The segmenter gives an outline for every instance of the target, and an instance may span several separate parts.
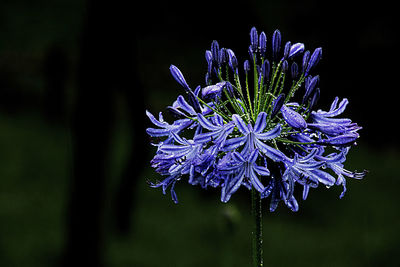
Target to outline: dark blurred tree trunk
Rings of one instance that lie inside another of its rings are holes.
[[[104,236],[104,202],[106,192],[105,188],[109,163],[108,158],[115,109],[114,100],[116,91],[122,93],[127,102],[129,114],[131,120],[135,138],[132,142],[130,157],[117,192],[114,209],[117,226],[119,233],[127,233],[129,230],[135,184],[136,176],[142,167],[143,156],[144,116],[144,105],[143,96],[136,75],[134,50],[135,40],[134,21],[132,13],[134,9],[134,4],[120,0],[106,3],[102,1],[89,1],[85,26],[83,33],[79,66],[77,104],[74,119],[73,129],[74,147],[74,174],[72,182],[69,215],[68,235],[66,253],[66,262],[69,267],[78,264],[86,264],[90,266],[103,266]]]
[[[145,112],[145,103],[146,101],[140,80],[136,54],[137,52],[137,36],[140,35],[139,28],[146,29],[146,27],[141,20],[144,14],[139,14],[137,7],[137,2],[119,0],[114,2],[118,8],[118,15],[119,26],[114,28],[114,33],[118,38],[114,41],[118,42],[118,48],[114,52],[115,67],[118,71],[118,75],[116,81],[120,93],[126,102],[128,119],[130,124],[130,143],[128,159],[119,181],[112,207],[113,217],[115,221],[117,233],[121,235],[126,235],[130,232],[132,214],[134,214],[135,202],[135,195],[134,191],[139,180],[138,177],[145,166],[147,144],[144,140],[148,140],[145,130],[146,119]],[[142,13],[145,10],[140,9]]]
[[[120,235],[125,235],[129,233],[131,226],[131,217],[134,212],[135,204],[134,191],[139,180],[138,177],[146,165],[147,154],[146,143],[147,138],[145,130],[145,106],[144,95],[141,89],[142,87],[135,74],[130,80],[134,80],[136,86],[134,91],[129,87],[125,87],[123,92],[127,102],[129,117],[132,127],[131,137],[132,135],[130,150],[127,162],[122,174],[121,180],[117,189],[114,204],[115,219],[117,230]],[[134,73],[137,73],[135,67],[133,65]]]
[[[115,52],[119,50],[118,45],[120,41],[114,30],[119,27],[120,21],[115,2],[88,1],[87,14],[81,41],[81,51],[78,69],[78,87],[76,109],[74,114],[72,127],[74,172],[72,177],[67,230],[67,242],[65,256],[65,266],[103,266],[104,244],[104,225],[105,189],[108,167],[108,159],[111,131],[114,114],[114,91],[118,77],[118,63]]]

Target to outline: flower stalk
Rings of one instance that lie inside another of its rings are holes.
[[[252,245],[253,263],[253,267],[263,267],[263,250],[262,243],[263,245],[262,230],[262,211],[261,198],[260,193],[253,189],[251,193],[252,207],[253,226],[252,235]]]

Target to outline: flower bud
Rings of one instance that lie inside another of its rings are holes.
[[[225,87],[227,91],[230,96],[234,96],[234,90],[232,84],[230,82],[226,82],[225,85]]]
[[[316,48],[311,56],[306,70],[306,74],[308,74],[311,69],[316,66],[322,57],[322,48]]]
[[[210,76],[208,71],[205,76],[205,84],[209,85],[211,81]]]
[[[302,63],[302,70],[304,73],[307,67],[310,56],[310,51],[308,50],[304,53]]]
[[[309,123],[308,126],[308,128],[317,130],[327,135],[332,136],[336,136],[341,135],[346,133],[346,127],[341,124],[337,123]]]
[[[345,134],[337,136],[320,141],[319,143],[322,144],[337,146],[345,146],[350,145],[355,142],[355,141],[359,136],[359,134],[355,133],[349,133]]]
[[[285,59],[282,64],[282,72],[285,73],[286,73],[286,72],[288,69],[288,63]]]
[[[308,109],[312,110],[315,105],[318,101],[320,96],[320,90],[318,87],[314,92],[310,102],[310,108]]]
[[[312,96],[314,92],[314,88],[318,85],[319,81],[319,75],[314,76],[316,77],[311,78],[311,76],[308,76],[306,80],[305,86],[306,92],[305,90],[305,94],[303,98],[303,104],[308,100],[310,96]]]
[[[225,48],[221,48],[219,52],[219,54],[218,61],[220,65],[222,65],[226,63],[227,61],[226,50]]]
[[[226,85],[227,82],[219,82],[219,83],[202,88],[202,96],[203,98],[211,96],[212,97],[220,97],[222,92],[222,90]]]
[[[272,51],[273,59],[276,60],[278,59],[278,54],[280,50],[281,42],[281,34],[279,30],[275,30],[272,37]]]
[[[207,63],[210,63],[212,60],[212,54],[210,50],[206,50],[205,55],[205,56]]]
[[[207,72],[208,72],[211,77],[213,66],[213,61],[211,60],[208,64]]]
[[[312,77],[311,75],[310,75],[306,77],[305,80],[305,88],[308,88],[310,82]]]
[[[250,71],[250,65],[248,60],[245,60],[244,63],[244,70],[247,75],[248,71]]]
[[[319,75],[318,75],[314,76],[314,77],[310,79],[308,86],[308,89],[306,86],[306,90],[313,91],[313,90],[315,87],[315,86],[319,84]]]
[[[292,79],[296,79],[298,74],[298,64],[297,66],[296,62],[293,62],[291,66],[291,73]]]
[[[266,58],[264,62],[261,66],[261,74],[264,78],[264,82],[265,81],[269,80],[270,68],[270,64],[268,60]]]
[[[219,45],[217,41],[215,40],[214,40],[211,45],[212,60],[217,63],[219,58]]]
[[[248,50],[251,62],[252,60],[252,63],[254,59],[257,59],[254,57],[255,49],[254,51],[251,45],[250,45]]]
[[[208,70],[207,70],[210,77],[212,70],[212,54],[210,50],[206,50],[205,55],[206,60],[208,64]]]
[[[273,109],[272,110],[271,115],[271,119],[275,117],[275,116],[281,109],[285,99],[285,93],[284,95],[283,93],[279,95],[274,101]]]
[[[304,44],[302,43],[297,43],[293,44],[290,48],[290,49],[289,53],[288,58],[291,58],[297,55],[298,54],[302,53],[304,50]]]
[[[189,87],[183,75],[179,69],[176,66],[172,65],[170,67],[170,71],[173,77],[181,86],[185,88],[185,89],[190,91]]]
[[[290,126],[296,129],[305,129],[307,126],[307,124],[303,117],[297,112],[289,108],[285,105],[283,105],[281,109],[281,112],[285,120],[288,124]]]
[[[237,58],[236,57],[234,53],[231,49],[226,49],[227,55],[228,53],[229,65],[234,72],[236,71],[238,64]]]
[[[265,57],[266,50],[267,40],[266,34],[263,32],[262,32],[259,37],[259,41],[260,51],[261,57]]]
[[[251,47],[253,52],[257,52],[256,51],[258,47],[258,35],[257,31],[255,27],[253,27],[250,32],[250,39]]]
[[[288,59],[289,54],[291,46],[291,42],[289,41],[285,44],[284,51],[284,59]]]

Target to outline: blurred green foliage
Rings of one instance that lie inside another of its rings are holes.
[[[397,189],[400,185],[397,168],[400,163],[398,151],[370,149],[366,144],[362,144],[351,152],[348,164],[349,169],[366,167],[371,171],[363,181],[348,180],[348,191],[344,199],[338,200],[341,188],[311,190],[308,200],[300,202],[300,212],[293,213],[281,205],[275,213],[264,212],[264,238],[265,262],[270,266],[396,266],[399,241],[398,228],[400,214],[397,204]],[[189,185],[183,181],[177,187],[180,204],[174,205],[169,195],[163,196],[160,190],[148,188],[145,179],[158,179],[157,175],[147,167],[135,191],[136,208],[134,213],[133,230],[129,236],[117,237],[112,230],[113,220],[110,205],[107,204],[105,233],[106,237],[106,262],[111,266],[248,266],[250,258],[250,193],[243,189],[228,205],[219,202],[219,192],[211,189],[207,191]],[[0,175],[1,179],[0,196],[0,266],[47,266],[57,263],[62,252],[65,238],[66,202],[69,187],[68,178],[71,173],[71,153],[68,129],[61,127],[50,127],[37,115],[25,115],[11,118],[0,116]],[[117,126],[111,158],[110,180],[107,195],[112,196],[127,153],[125,144],[129,139],[126,122],[120,121]]]

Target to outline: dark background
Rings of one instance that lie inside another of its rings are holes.
[[[308,201],[300,201],[300,211],[294,214],[281,205],[275,213],[264,212],[264,245],[266,266],[398,266],[400,212],[398,208],[398,167],[400,163],[398,136],[398,59],[399,35],[396,28],[397,9],[387,1],[357,3],[349,1],[270,1],[158,2],[57,0],[53,1],[1,0],[0,8],[0,266],[76,266],[80,263],[89,266],[250,266],[250,194],[244,190],[235,195],[228,204],[221,204],[217,190],[204,191],[183,182],[176,186],[180,204],[176,205],[159,190],[149,188],[145,179],[154,180],[158,177],[148,164],[153,150],[144,131],[149,125],[145,116],[146,109],[156,114],[174,101],[183,89],[170,77],[169,64],[180,67],[190,86],[203,85],[206,66],[204,51],[209,48],[212,40],[217,39],[221,46],[233,49],[242,63],[247,55],[250,28],[254,26],[266,32],[269,40],[274,29],[279,28],[283,35],[283,41],[303,42],[309,50],[323,46],[323,59],[318,68],[321,79],[321,108],[327,109],[335,96],[346,97],[351,101],[345,114],[363,127],[358,145],[350,153],[346,166],[350,169],[367,169],[371,171],[363,181],[348,180],[348,191],[344,199],[338,200],[341,188],[311,190]]]

